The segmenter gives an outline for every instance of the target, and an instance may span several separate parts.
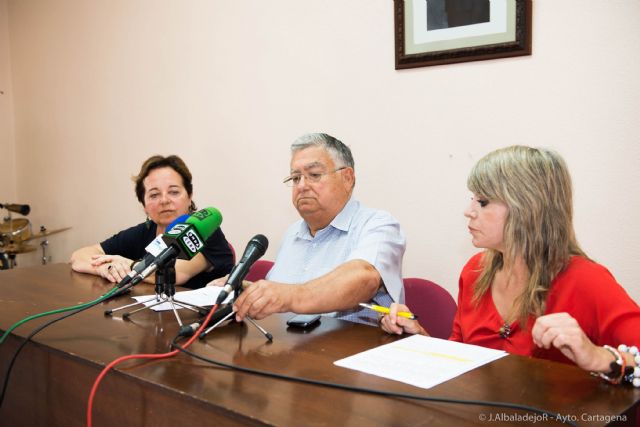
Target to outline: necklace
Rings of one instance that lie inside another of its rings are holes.
[[[509,337],[512,331],[510,325],[505,322],[500,328],[498,332],[501,338],[505,339]]]

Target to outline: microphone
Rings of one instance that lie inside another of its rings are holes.
[[[258,234],[250,240],[240,260],[232,269],[227,280],[216,301],[216,305],[219,307],[207,324],[214,324],[209,329],[201,333],[199,337],[201,340],[213,329],[223,322],[233,316],[233,304],[228,304],[222,307],[221,305],[226,299],[231,291],[238,289],[251,267],[259,258],[263,256],[268,247],[268,240],[264,235]],[[181,327],[179,334],[182,336],[190,336],[200,327],[200,323],[195,323]],[[273,338],[272,335],[257,325],[251,318],[247,317],[267,338],[271,342]]]
[[[207,323],[207,325],[217,325],[217,324],[227,320],[231,317],[233,312],[233,308],[232,304],[228,304],[220,307],[215,311]],[[198,330],[201,325],[201,321],[195,322],[188,325],[183,325],[179,331],[179,335],[184,336],[191,336]],[[201,335],[202,339],[206,334]]]
[[[219,294],[215,304],[220,308],[212,315],[212,319],[208,322],[214,324],[210,328],[200,334],[199,338],[203,339],[207,334],[221,323],[233,316],[233,304],[228,304],[223,307],[220,306],[228,296],[230,292],[239,289],[243,280],[249,272],[250,268],[259,258],[263,256],[268,247],[268,240],[264,235],[258,234],[250,240],[239,262],[233,268],[224,287]],[[181,328],[180,335],[192,335],[196,329],[200,327],[200,323],[195,323]],[[272,335],[262,328],[249,317],[245,317],[262,332],[269,341],[273,340]]]
[[[139,274],[149,266],[162,251],[168,247],[160,235],[155,238],[145,249],[147,252],[141,261],[136,264],[133,268],[116,286],[118,287],[122,287],[128,284]],[[190,216],[185,214],[175,219],[166,229],[170,230],[177,224],[186,221]]]
[[[268,240],[264,235],[258,234],[250,240],[239,262],[235,265],[230,273],[226,283],[223,289],[220,293],[215,304],[221,304],[227,297],[231,291],[238,289],[244,279],[248,273],[250,268],[258,259],[264,255],[268,247]]]
[[[220,225],[222,221],[222,215],[216,208],[205,208],[192,214],[185,222],[177,224],[163,235],[163,239],[168,247],[174,246],[179,252],[177,256],[178,259],[191,259],[204,247],[204,243]]]
[[[159,235],[145,248],[146,252],[152,254],[154,258],[158,256],[163,250],[167,248],[167,245],[163,239],[163,235]],[[185,214],[178,217],[173,221],[166,227],[166,231],[169,231],[173,229],[175,225],[188,221],[189,215]]]
[[[219,227],[222,221],[222,214],[215,208],[209,207],[193,213],[185,222],[178,223],[162,235],[162,239],[167,246],[155,257],[154,261],[137,275],[131,282],[131,286],[136,285],[158,269],[163,267],[168,262],[175,259],[192,259],[204,246],[205,242]]]
[[[27,204],[0,204],[0,208],[4,208],[12,212],[18,213],[25,216],[29,214],[30,212],[30,206]]]

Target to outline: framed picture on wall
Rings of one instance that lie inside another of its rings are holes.
[[[531,55],[531,0],[394,0],[395,40],[395,68],[400,69],[527,55]]]

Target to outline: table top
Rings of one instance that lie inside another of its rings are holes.
[[[610,385],[573,366],[542,360],[510,355],[427,390],[336,366],[332,362],[373,347],[392,342],[397,339],[376,328],[324,317],[316,328],[305,333],[285,326],[289,314],[278,314],[258,322],[275,337],[271,343],[250,324],[232,323],[217,329],[203,340],[196,340],[190,350],[200,355],[227,363],[280,374],[373,389],[443,398],[508,402],[533,406],[569,417],[581,425],[604,425],[614,417],[639,404],[640,390]],[[524,417],[526,413],[491,407],[426,402],[367,394],[293,382],[218,367],[180,353],[171,359],[159,361],[128,361],[116,367],[117,374],[127,375],[140,382],[164,388],[167,392],[189,397],[236,417],[270,425],[329,424],[348,425],[469,425],[519,414]],[[120,296],[55,324],[36,335],[34,342],[82,363],[93,364],[99,369],[118,357],[136,353],[165,353],[179,328],[172,312],[158,313],[146,310],[124,321],[118,313],[105,317],[104,311],[132,302],[130,296]],[[91,301],[106,293],[112,286],[101,278],[73,272],[67,263],[0,271],[0,330],[4,331],[14,323],[30,315]],[[45,320],[39,319],[21,326],[12,333],[23,338]],[[153,286],[142,284],[133,288],[132,295],[152,294]],[[193,322],[199,316],[182,309],[183,322]],[[95,403],[99,406],[100,388]]]

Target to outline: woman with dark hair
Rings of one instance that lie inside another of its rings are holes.
[[[468,177],[468,189],[474,194],[470,205],[466,211],[473,245],[486,250],[472,257],[462,271],[459,282],[458,310],[455,316],[451,340],[504,350],[511,353],[573,363],[586,370],[596,372],[612,382],[629,381],[640,388],[640,356],[637,348],[640,344],[640,309],[606,268],[589,259],[577,243],[572,222],[572,196],[571,181],[565,162],[558,154],[550,150],[518,146],[496,150],[478,161]],[[409,311],[406,306],[393,304],[390,315],[381,318],[381,328],[390,333],[428,333],[416,321],[398,317],[396,311]]]
[[[151,157],[144,162],[138,175],[133,177],[136,195],[147,215],[147,221],[122,231],[100,243],[79,249],[72,254],[70,262],[73,270],[101,276],[116,284],[129,273],[134,262],[144,257],[146,246],[158,236],[164,233],[168,225],[178,217],[195,211],[196,207],[192,199],[193,190],[191,173],[181,158],[174,155],[166,157],[157,155]],[[229,273],[234,261],[231,249],[221,229],[217,229],[205,243],[205,247],[192,260],[176,260],[176,284],[195,288],[204,286],[208,282]]]

